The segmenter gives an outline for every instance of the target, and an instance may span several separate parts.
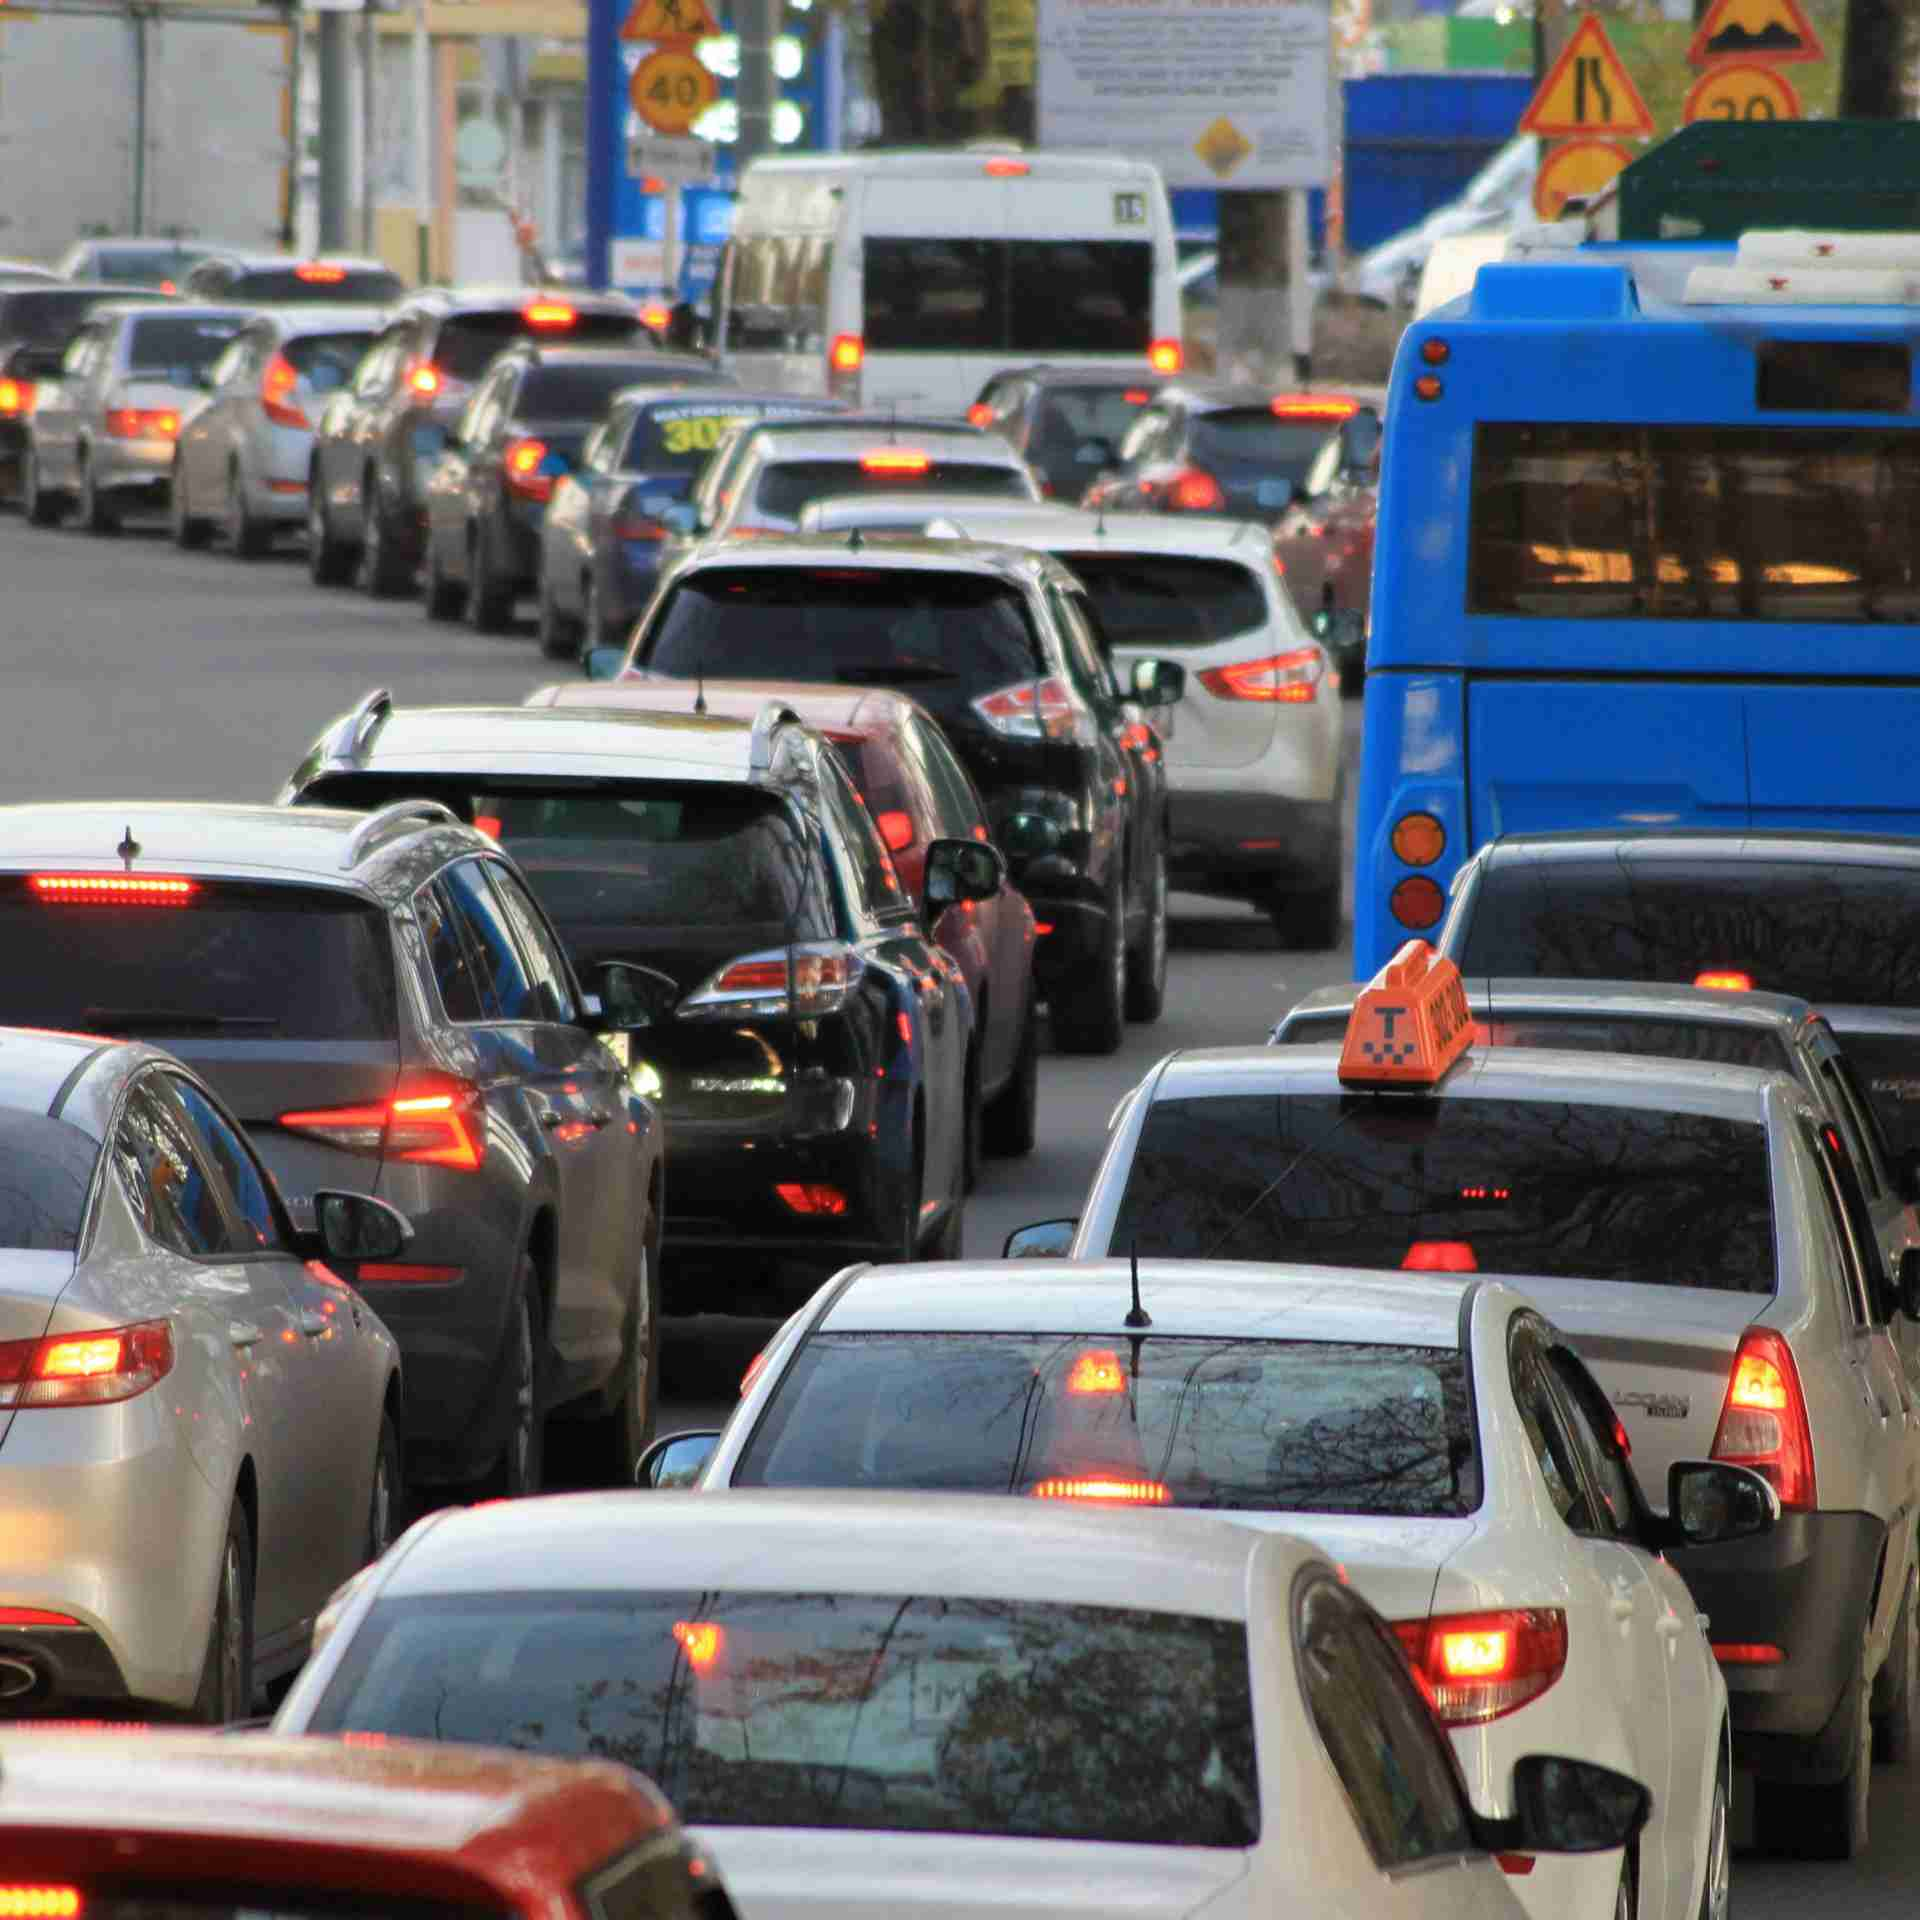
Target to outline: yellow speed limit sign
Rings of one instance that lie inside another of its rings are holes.
[[[1581,139],[1567,142],[1550,151],[1539,169],[1532,198],[1537,217],[1548,222],[1558,219],[1568,199],[1593,194],[1611,182],[1631,160],[1630,151],[1616,140]]]
[[[1755,121],[1794,120],[1802,117],[1801,103],[1791,82],[1776,68],[1748,62],[1725,64],[1708,70],[1691,88],[1683,104],[1682,124],[1705,120],[1736,120]]]
[[[685,134],[716,100],[718,91],[715,77],[689,49],[661,48],[648,55],[635,69],[630,84],[630,98],[634,108],[651,128],[662,134]]]

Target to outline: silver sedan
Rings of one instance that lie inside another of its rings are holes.
[[[255,1687],[299,1665],[328,1592],[387,1546],[398,1513],[400,1360],[392,1335],[324,1258],[392,1257],[411,1231],[391,1207],[355,1194],[316,1195],[319,1232],[298,1234],[244,1135],[203,1082],[171,1056],[145,1045],[0,1028],[0,1709],[0,1715],[170,1709],[215,1722],[249,1713]]]

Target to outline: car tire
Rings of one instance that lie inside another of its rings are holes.
[[[632,1487],[634,1466],[652,1440],[656,1425],[661,1335],[661,1295],[656,1246],[643,1238],[634,1293],[614,1390],[617,1396],[593,1425],[597,1444],[592,1450],[601,1461],[608,1486]]]
[[[183,462],[176,458],[172,471],[169,489],[169,516],[171,537],[176,547],[188,551],[204,549],[211,539],[213,528],[210,522],[191,513]]]
[[[1731,1785],[1724,1730],[1720,1737],[1721,1747],[1709,1820],[1707,1852],[1698,1920],[1730,1920],[1731,1864]]]
[[[1011,1080],[982,1110],[981,1141],[984,1152],[991,1157],[1021,1157],[1031,1153],[1037,1138],[1037,1101],[1039,1070],[1039,1017],[1031,993]]]
[[[1101,946],[1092,966],[1079,978],[1049,994],[1054,1043],[1065,1053],[1080,1055],[1109,1055],[1119,1050],[1124,1034],[1124,1005],[1127,966],[1124,927],[1124,893],[1117,885],[1111,895]]]
[[[466,590],[460,583],[448,580],[440,567],[436,543],[429,532],[426,547],[423,605],[427,619],[437,622],[453,622],[461,619],[466,603]]]
[[[1884,1764],[1902,1764],[1913,1752],[1916,1720],[1920,1715],[1920,1570],[1910,1569],[1891,1645],[1875,1686],[1876,1708],[1873,1718],[1873,1758]]]
[[[253,1572],[251,1534],[243,1507],[236,1498],[230,1509],[217,1577],[216,1598],[200,1683],[190,1715],[199,1724],[222,1725],[251,1715],[253,1698]]]
[[[476,528],[469,532],[469,560],[466,611],[468,624],[477,633],[491,635],[503,634],[511,623],[514,597],[495,578],[487,553],[487,542],[483,530]]]
[[[120,514],[111,497],[97,486],[93,459],[83,450],[79,463],[78,520],[85,531],[97,535],[112,536],[121,530]]]
[[[1856,1719],[1853,1753],[1845,1777],[1820,1786],[1791,1781],[1755,1780],[1754,1829],[1788,1857],[1836,1862],[1856,1858],[1866,1850],[1869,1837],[1869,1798],[1872,1760],[1871,1685],[1865,1669],[1864,1633],[1850,1680]]]
[[[505,1416],[507,1429],[500,1458],[489,1477],[489,1490],[494,1497],[519,1498],[539,1493],[543,1482],[545,1443],[545,1329],[536,1271],[531,1255],[522,1253],[501,1359],[497,1403]]]
[[[577,616],[563,614],[553,599],[550,587],[543,580],[538,597],[538,638],[541,652],[546,658],[564,661],[578,659],[582,650],[582,626]]]
[[[376,475],[368,473],[363,480],[363,534],[357,585],[369,597],[379,599],[398,598],[411,591],[416,570],[411,553],[389,517],[380,508]]]
[[[316,586],[333,587],[345,585],[352,576],[355,558],[352,548],[338,539],[334,533],[318,468],[310,475],[307,520],[308,575]]]
[[[66,497],[41,485],[39,463],[35,451],[30,442],[22,460],[21,497],[23,515],[29,524],[40,527],[56,527],[65,516],[67,505]]]
[[[1167,918],[1168,872],[1164,846],[1156,852],[1153,875],[1149,883],[1147,924],[1127,954],[1124,1012],[1128,1021],[1138,1024],[1152,1024],[1160,1018],[1164,1005],[1168,960],[1168,931]]]
[[[242,474],[236,462],[228,470],[228,497],[227,530],[229,548],[236,559],[250,561],[265,557],[272,549],[274,530],[272,524],[253,514],[248,506]]]
[[[403,1466],[398,1436],[390,1412],[382,1412],[369,1499],[367,1535],[364,1549],[366,1565],[380,1558],[406,1526]]]

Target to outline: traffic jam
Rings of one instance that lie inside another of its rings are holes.
[[[667,346],[660,314],[581,286],[409,288],[375,261],[93,243],[95,281],[0,267],[0,485],[5,553],[48,559],[81,617],[109,559],[224,591],[267,574],[434,659],[458,622],[525,667],[520,699],[476,699],[449,663],[431,700],[376,687],[302,716],[273,791],[56,793],[0,811],[0,1920],[1017,1916],[1047,1912],[1726,1920],[1747,1857],[1871,1862],[1873,1789],[1920,1733],[1920,819],[1908,782],[1919,237],[1759,228],[1674,241],[1655,198],[1534,230],[1406,327],[1386,387],[1231,382],[1185,371],[1166,192],[1139,162],[948,152],[815,156],[831,193],[795,195],[792,160],[748,170],[706,339]],[[1074,1131],[1103,1066],[1121,1086],[1070,1205],[980,1241],[981,1197]],[[1226,1044],[1186,1044],[1216,980],[1181,923],[1212,901],[1297,983],[1207,1008]],[[718,1407],[675,1390],[673,1362],[729,1315],[765,1325]],[[972,188],[1035,204],[1026,241],[925,236],[925,204]],[[1740,128],[1700,127],[1718,169],[1739,185]]]

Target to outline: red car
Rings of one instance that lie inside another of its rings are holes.
[[[713,714],[753,718],[769,700],[778,700],[838,747],[882,835],[909,898],[923,898],[926,848],[933,839],[990,839],[987,810],[936,721],[914,699],[891,690],[766,681],[726,681],[704,686],[706,709]],[[976,1057],[972,1060],[968,1170],[970,1183],[980,1150],[1000,1157],[1030,1153],[1036,1138],[1038,1031],[1033,982],[1033,948],[1045,931],[1022,894],[1008,884],[990,901],[949,906],[927,932],[958,964],[975,1007]],[[538,697],[556,704],[679,710],[691,697],[685,680],[568,683]]]
[[[370,1736],[336,1739],[215,1734],[22,1731],[0,1737],[0,1913],[26,1920],[142,1920],[191,1912],[195,1920],[386,1920],[387,1915],[485,1914],[502,1920],[733,1920],[733,1910],[712,1859],[682,1833],[669,1806],[644,1779],[620,1765]]]

